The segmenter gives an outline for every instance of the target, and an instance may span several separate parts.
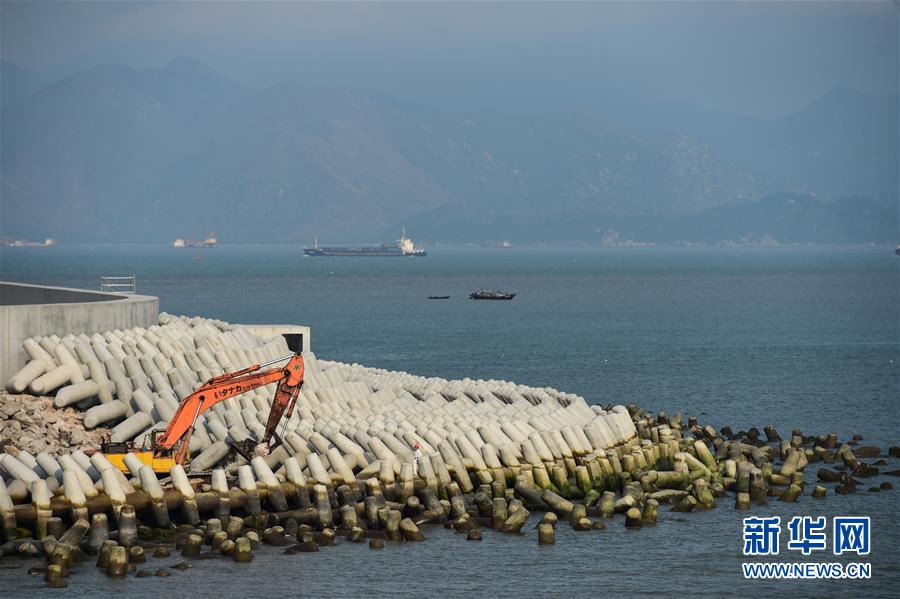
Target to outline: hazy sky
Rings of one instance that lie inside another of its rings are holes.
[[[3,2],[2,6],[2,57],[52,80],[96,63],[117,63],[140,67],[160,67],[177,55],[193,55],[248,86],[263,86],[290,79],[339,84],[389,93],[408,100],[466,108],[515,107],[530,109],[589,104],[601,95],[616,90],[636,93],[649,99],[690,101],[706,107],[769,117],[797,111],[838,85],[879,94],[895,93],[898,88],[898,8],[893,2],[760,2],[452,3],[130,2]]]

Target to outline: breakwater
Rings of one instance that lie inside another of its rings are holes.
[[[163,541],[192,558],[207,546],[238,561],[248,561],[257,542],[286,546],[286,551],[314,551],[344,535],[350,542],[367,540],[376,549],[388,542],[421,540],[423,525],[443,522],[477,541],[483,528],[519,535],[532,511],[546,512],[538,529],[538,542],[555,543],[555,529],[562,521],[576,530],[595,530],[616,522],[634,529],[655,523],[661,511],[710,509],[726,500],[741,511],[770,498],[795,502],[803,493],[821,497],[830,485],[839,493],[854,491],[864,478],[880,475],[881,450],[832,436],[810,437],[796,431],[785,440],[773,429],[741,431],[717,430],[680,415],[649,414],[636,407],[590,406],[582,398],[547,388],[532,388],[501,381],[448,381],[319,360],[307,354],[307,378],[299,408],[286,424],[283,445],[268,456],[226,464],[228,443],[261,432],[272,392],[248,394],[209,412],[201,424],[192,469],[212,469],[211,478],[193,478],[178,466],[161,483],[147,467],[131,461],[128,475],[120,473],[100,454],[31,455],[11,447],[0,460],[5,480],[0,499],[4,522],[4,554],[48,556],[47,584],[65,585],[65,573],[83,552],[99,552],[98,564],[114,577],[139,567],[144,548]],[[223,322],[162,316],[158,327],[103,333],[91,338],[31,339],[44,353],[31,348],[32,361],[10,381],[11,388],[43,393],[62,376],[34,385],[46,374],[65,367],[69,376],[55,387],[58,405],[79,405],[99,416],[90,423],[114,424],[116,439],[136,439],[166,422],[166,399],[185,397],[204,377],[287,353],[282,340],[258,338]],[[827,483],[807,488],[806,467],[822,461],[817,477]],[[107,381],[102,385],[84,374],[101,374],[90,355],[104,368]],[[415,460],[412,447],[419,443],[423,456]],[[83,383],[94,383],[93,394],[85,395]],[[76,367],[84,380],[74,381]]]

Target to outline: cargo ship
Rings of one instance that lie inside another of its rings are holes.
[[[36,242],[25,240],[2,238],[0,241],[0,245],[12,247],[50,247],[56,245],[57,241],[53,238],[48,238],[43,241],[45,242]]]
[[[317,238],[313,248],[303,248],[304,256],[323,257],[426,257],[428,253],[423,249],[415,247],[411,239],[407,238],[404,230],[399,240],[392,243],[383,243],[378,246],[361,246],[355,247],[349,246],[319,247]]]
[[[210,232],[205,240],[184,239],[180,238],[175,240],[172,244],[172,247],[176,248],[197,247],[215,247],[217,244],[217,239],[212,231]]]

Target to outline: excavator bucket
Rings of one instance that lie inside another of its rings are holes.
[[[268,444],[257,442],[253,437],[248,437],[240,441],[235,442],[231,442],[231,448],[233,452],[243,457],[249,462],[255,457],[268,455],[278,447],[282,445],[282,441],[279,435],[273,432],[271,442]]]

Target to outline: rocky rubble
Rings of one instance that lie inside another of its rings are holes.
[[[31,454],[46,452],[56,455],[73,451],[99,447],[100,439],[111,432],[106,428],[98,428],[90,431],[86,430],[83,424],[84,413],[74,408],[56,408],[53,404],[53,398],[22,395],[0,392],[0,452],[12,453],[11,448],[27,451]]]

